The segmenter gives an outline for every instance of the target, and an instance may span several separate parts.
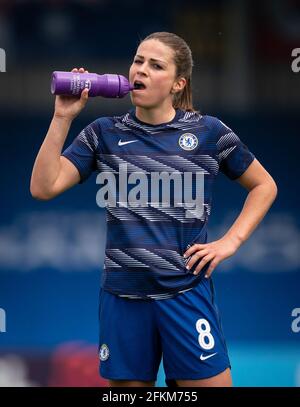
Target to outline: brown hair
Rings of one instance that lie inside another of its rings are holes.
[[[158,40],[167,46],[171,48],[174,52],[174,62],[176,66],[176,78],[184,77],[186,80],[186,84],[183,90],[174,94],[173,99],[173,107],[192,112],[198,112],[193,108],[192,93],[191,83],[192,77],[192,72],[193,64],[192,53],[190,48],[184,40],[180,37],[173,33],[165,32],[156,32],[147,36],[147,37],[140,41],[140,44],[145,41],[152,39]]]

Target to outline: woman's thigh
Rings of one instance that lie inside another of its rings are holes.
[[[108,292],[102,291],[100,303],[100,328],[99,343],[100,375],[113,383],[116,382],[120,385],[126,386],[131,382],[145,384],[151,383],[156,380],[158,370],[161,358],[161,345],[155,321],[153,307],[153,301],[122,298]]]
[[[225,371],[213,377],[197,380],[176,380],[177,386],[182,387],[232,387],[232,383],[231,372],[229,368],[228,367]]]
[[[211,280],[203,279],[204,280],[191,290],[181,294],[174,298],[156,302],[156,316],[162,344],[163,361],[166,378],[166,382],[183,381],[204,381],[200,383],[208,383],[215,377],[215,382],[230,383],[230,368],[227,373],[223,373],[230,365],[227,348],[222,330],[220,318],[215,302],[212,284]]]

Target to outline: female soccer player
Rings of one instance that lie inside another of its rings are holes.
[[[230,364],[216,304],[211,274],[220,262],[233,255],[261,221],[276,197],[277,189],[274,180],[232,130],[217,118],[201,114],[193,109],[191,79],[193,62],[190,49],[183,39],[172,33],[160,32],[151,34],[140,43],[129,71],[129,79],[137,88],[130,93],[134,108],[122,116],[100,117],[85,127],[69,147],[62,153],[63,146],[73,120],[85,106],[88,98],[88,89],[83,91],[80,98],[56,96],[54,118],[35,161],[31,182],[31,192],[34,198],[45,200],[51,199],[76,184],[85,181],[93,170],[99,172],[96,184],[103,184],[97,194],[97,201],[105,201],[108,227],[100,300],[100,332],[99,351],[101,375],[109,380],[110,386],[154,386],[162,355],[167,384],[178,386],[232,386]],[[207,223],[211,208],[213,184],[219,171],[246,188],[248,195],[240,214],[224,236],[215,241],[207,242]],[[72,72],[87,72],[83,67]]]

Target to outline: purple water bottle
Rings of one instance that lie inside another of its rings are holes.
[[[67,95],[80,96],[83,89],[88,87],[89,91],[89,97],[102,96],[108,98],[122,98],[130,91],[134,89],[134,88],[124,76],[115,74],[107,74],[99,75],[95,73],[84,73],[74,72],[56,71],[52,73],[51,89],[51,93],[57,95]]]

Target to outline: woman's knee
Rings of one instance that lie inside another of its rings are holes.
[[[119,380],[109,380],[109,387],[154,387],[155,383],[154,381],[137,381]]]

